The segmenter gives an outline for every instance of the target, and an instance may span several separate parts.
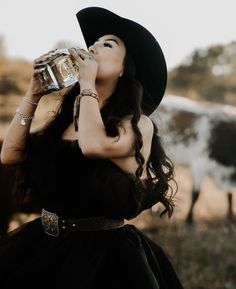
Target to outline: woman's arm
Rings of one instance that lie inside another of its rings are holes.
[[[79,130],[81,130],[80,141],[81,149],[84,155],[89,158],[116,158],[133,156],[135,152],[134,149],[136,140],[136,136],[133,130],[130,118],[126,118],[122,120],[123,127],[119,127],[119,137],[113,137],[107,136],[104,126],[96,100],[90,97],[84,97],[80,100],[85,100],[84,101],[80,108],[80,117],[79,122],[80,126]],[[147,115],[142,115],[137,125],[139,127],[143,140],[144,144],[151,144],[152,139],[154,130],[152,121]]]
[[[6,134],[4,138],[0,157],[3,164],[17,164],[22,162],[25,160],[26,154],[25,150],[27,138],[29,134],[31,125],[32,119],[26,120],[24,125],[23,121],[22,116],[32,117],[34,114],[37,107],[37,104],[40,100],[42,96],[49,93],[44,91],[42,84],[39,79],[39,75],[42,71],[42,69],[33,68],[32,74],[30,82],[28,91],[25,97],[21,102],[18,108],[19,112],[15,114]],[[34,60],[34,65],[43,61],[45,61],[52,56],[55,52],[55,50],[52,50],[47,53]]]
[[[122,122],[124,128],[119,129],[120,137],[111,137],[107,135],[104,123],[102,119],[98,102],[94,97],[84,95],[80,100],[79,113],[79,145],[84,155],[90,158],[111,158],[126,157],[134,155],[134,149],[136,138],[136,136],[133,130],[130,119],[124,119]],[[89,90],[97,95],[96,84],[96,78],[98,65],[95,59],[91,59],[86,51],[80,50],[76,52],[72,51],[70,52],[79,65],[79,71],[80,71],[78,79],[80,86],[80,91]],[[149,142],[153,134],[153,125],[150,119],[146,116],[142,115],[137,125],[138,125],[144,141]]]
[[[21,120],[20,115],[16,113],[12,120],[10,125],[4,138],[1,153],[1,160],[2,164],[15,164],[23,162],[25,158],[25,151],[24,151],[26,143],[27,137],[28,137],[31,125],[31,121],[29,119],[26,123],[26,125],[21,125]],[[20,112],[24,115],[30,116],[34,115],[37,106],[31,104],[27,102],[22,99],[21,104],[20,102],[19,108]],[[33,95],[26,94],[26,99],[35,103],[35,99],[31,96]]]

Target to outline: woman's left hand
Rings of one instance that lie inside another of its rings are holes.
[[[96,78],[97,74],[98,64],[92,55],[87,52],[86,50],[82,49],[77,49],[69,48],[69,51],[75,61],[75,64],[78,65],[78,69],[79,73],[78,80],[80,84],[80,85],[87,84],[95,85]]]

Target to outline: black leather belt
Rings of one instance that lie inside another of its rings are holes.
[[[61,231],[92,231],[109,230],[119,228],[125,225],[124,219],[115,219],[104,216],[91,218],[72,219],[62,218],[56,214],[42,209],[41,216],[41,221],[45,232],[49,235],[57,237]]]

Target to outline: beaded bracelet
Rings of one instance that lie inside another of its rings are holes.
[[[29,100],[25,97],[23,97],[23,101],[24,101],[30,104],[37,106],[38,104],[38,102],[36,103],[37,102],[33,102]]]
[[[82,90],[78,97],[79,97],[79,101],[80,103],[80,99],[84,96],[90,96],[96,98],[99,103],[99,98],[97,94],[97,93],[92,92],[92,90],[90,89],[85,89],[83,90]]]
[[[93,90],[89,89],[85,89],[83,90],[82,90],[80,94],[77,96],[76,97],[74,104],[73,116],[74,120],[74,121],[75,130],[77,133],[78,129],[77,119],[79,115],[79,111],[80,101],[83,96],[90,96],[94,98],[99,102],[100,100],[97,94],[91,91]]]
[[[22,113],[19,108],[19,106],[16,110],[16,112],[20,117],[21,119],[20,124],[24,126],[34,118],[34,115],[30,116],[22,114]]]

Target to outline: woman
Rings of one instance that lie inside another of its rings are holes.
[[[168,197],[167,192],[171,188],[169,183],[173,178],[173,166],[162,148],[155,124],[148,117],[160,103],[165,90],[167,75],[165,60],[159,45],[151,33],[140,25],[102,8],[92,7],[78,11],[77,17],[89,51],[71,49],[71,53],[79,67],[79,81],[64,96],[57,114],[46,126],[36,132],[29,134],[31,120],[40,99],[45,93],[39,80],[40,69],[36,69],[38,65],[56,52],[52,51],[35,60],[35,67],[28,92],[19,107],[5,138],[1,155],[2,162],[10,164],[23,163],[24,171],[24,179],[17,186],[18,193],[31,194],[38,197],[42,211],[42,217],[28,223],[12,234],[0,247],[0,280],[3,289],[12,285],[36,286],[49,285],[70,288],[164,288],[183,288],[172,266],[160,247],[132,225],[124,224],[124,219],[130,220],[146,209],[161,201],[165,208],[163,213],[173,214],[173,194]]]

